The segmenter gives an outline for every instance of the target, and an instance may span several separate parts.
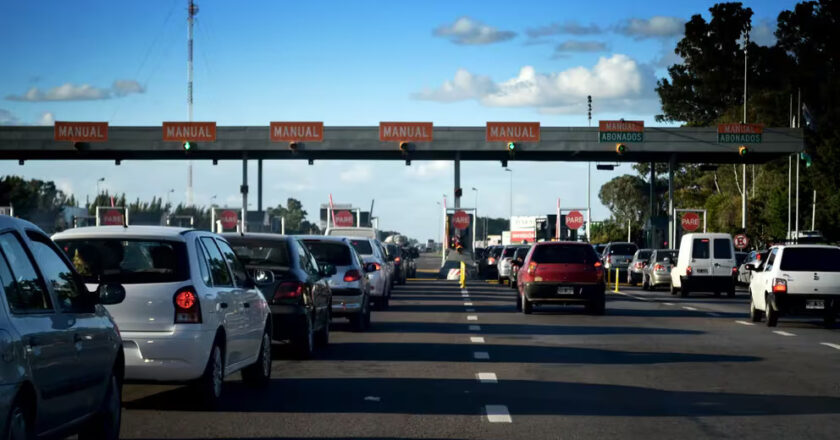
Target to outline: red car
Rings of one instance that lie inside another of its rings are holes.
[[[584,305],[589,313],[599,315],[605,312],[605,285],[602,264],[590,244],[577,242],[542,242],[534,245],[528,254],[517,276],[517,310],[530,315],[535,304],[567,303]]]

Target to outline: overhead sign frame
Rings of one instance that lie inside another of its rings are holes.
[[[644,121],[608,120],[601,120],[599,123],[599,129],[598,138],[599,142],[644,143]]]

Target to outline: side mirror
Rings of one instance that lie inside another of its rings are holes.
[[[376,263],[366,263],[364,266],[364,271],[367,273],[375,272],[375,271],[379,270]]]
[[[263,286],[273,284],[275,281],[275,277],[273,272],[269,270],[258,269],[254,271],[253,280],[257,286]]]
[[[756,266],[755,265],[750,263],[751,264],[745,264],[745,269],[749,271],[754,271],[756,270]]]
[[[325,264],[321,267],[322,275],[326,277],[334,275],[338,272],[337,271],[335,266],[331,264]]]
[[[111,305],[118,304],[124,301],[126,294],[124,287],[120,284],[102,284],[97,289],[99,303],[103,305]]]

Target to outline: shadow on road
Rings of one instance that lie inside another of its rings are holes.
[[[575,326],[553,325],[507,324],[494,324],[480,323],[481,335],[532,335],[536,336],[551,335],[628,335],[696,335],[706,333],[702,331],[682,329],[647,327],[613,326]],[[471,334],[468,324],[420,322],[374,322],[368,331],[375,333],[432,333],[455,334]]]

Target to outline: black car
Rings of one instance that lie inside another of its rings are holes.
[[[385,244],[388,258],[394,263],[394,269],[395,273],[394,278],[394,282],[401,285],[405,284],[408,277],[407,274],[407,266],[403,260],[404,258],[402,248],[392,243]]]
[[[510,280],[509,284],[512,289],[517,290],[517,278],[519,270],[522,266],[527,255],[531,248],[531,246],[523,246],[517,248],[514,253],[511,263]]]
[[[505,246],[495,245],[487,248],[486,255],[479,263],[479,269],[483,277],[487,279],[494,279],[498,276],[497,267],[497,262]]]
[[[260,289],[268,302],[273,319],[273,340],[288,341],[297,355],[303,358],[311,356],[316,346],[326,346],[329,341],[329,328],[331,320],[331,310],[332,294],[326,278],[336,273],[336,268],[328,264],[319,265],[315,258],[297,238],[271,234],[223,234],[254,279],[269,279],[274,281],[261,283]]]

